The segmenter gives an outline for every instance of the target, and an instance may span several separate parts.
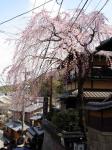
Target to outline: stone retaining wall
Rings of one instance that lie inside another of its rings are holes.
[[[110,132],[102,132],[89,127],[88,128],[88,144],[89,150],[111,150],[112,148],[112,133]]]
[[[44,132],[44,138],[42,150],[65,150],[64,146],[61,144],[60,137],[57,136],[56,132],[55,127],[53,127],[51,123],[47,121],[45,121],[43,122]]]

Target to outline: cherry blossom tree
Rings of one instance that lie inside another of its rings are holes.
[[[21,83],[23,80],[22,72],[27,68],[27,71],[30,72],[30,76],[29,80],[34,80],[41,75],[46,73],[51,69],[57,68],[57,67],[68,55],[70,56],[65,66],[67,68],[71,66],[77,70],[78,84],[78,96],[81,108],[83,107],[83,86],[89,72],[91,68],[93,56],[99,52],[94,49],[99,43],[99,42],[111,36],[112,34],[112,27],[106,23],[106,17],[101,13],[96,11],[87,14],[83,11],[79,14],[80,10],[76,10],[74,15],[68,12],[63,12],[55,16],[46,11],[42,11],[33,16],[26,27],[21,34],[20,38],[16,42],[16,48],[14,57],[13,64],[9,72],[10,81],[13,81],[14,84]],[[72,58],[72,64],[70,63]]]
[[[68,54],[72,53],[73,54],[73,58],[72,65],[74,62],[74,65],[78,67],[77,71],[79,78],[79,86],[82,86],[84,82],[84,78],[85,78],[88,72],[91,65],[92,56],[98,51],[95,51],[95,46],[98,45],[101,40],[111,36],[112,32],[111,27],[105,23],[106,17],[105,19],[104,15],[98,12],[94,12],[87,14],[84,12],[81,13],[77,20],[70,13],[64,12],[57,16],[53,16],[49,13],[51,12],[43,11],[42,11],[31,18],[30,22],[21,34],[21,36],[16,42],[16,48],[12,66],[9,72],[9,74],[10,80],[17,84],[19,82],[23,81],[23,78],[24,79],[22,75],[26,67],[29,73],[30,71],[30,78],[34,79],[43,73],[47,72],[51,67],[56,67]],[[80,10],[77,10],[75,15],[76,17]],[[79,92],[80,94],[80,89]]]

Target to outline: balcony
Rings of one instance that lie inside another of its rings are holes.
[[[97,80],[107,80],[112,79],[112,69],[109,67],[104,67],[106,66],[102,67],[98,66],[94,66],[91,71],[88,75],[88,79]],[[77,76],[75,72],[75,70],[72,70],[70,71],[63,77],[65,85],[66,84],[72,83],[77,80]]]
[[[97,80],[102,79],[112,79],[112,69],[108,67],[109,68],[101,67],[97,67],[99,66],[95,67],[97,66],[93,67],[93,70],[92,68],[91,72],[88,77],[92,79],[99,79]]]

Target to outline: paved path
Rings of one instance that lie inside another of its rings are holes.
[[[4,131],[0,130],[0,148],[3,147],[3,139],[2,141],[3,132]]]

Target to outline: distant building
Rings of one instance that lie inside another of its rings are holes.
[[[22,120],[22,116],[24,112],[25,117],[24,115],[24,121],[28,123],[32,123],[31,122],[30,118],[39,113],[42,113],[43,111],[43,98],[42,97],[38,97],[34,102],[29,102],[25,104],[21,103],[23,104],[15,104],[11,106],[10,110],[12,113],[13,118],[11,119],[16,120]]]
[[[4,122],[8,119],[8,116],[9,118],[11,114],[10,113],[9,108],[11,104],[11,100],[10,97],[3,95],[1,96],[0,97],[0,126],[3,126]]]
[[[19,121],[10,121],[5,124],[4,134],[3,132],[4,137],[8,138],[10,140],[15,139],[13,140],[17,140],[21,135],[22,131],[22,123]],[[23,132],[26,132],[26,128],[27,129],[30,127],[28,126],[25,124],[24,123]]]

